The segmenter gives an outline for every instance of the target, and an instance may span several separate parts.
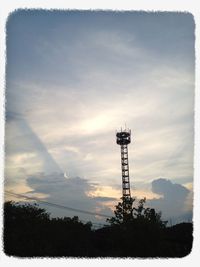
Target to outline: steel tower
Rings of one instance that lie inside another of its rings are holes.
[[[124,129],[123,131],[121,127],[121,131],[117,131],[116,134],[116,143],[121,146],[121,160],[122,180],[122,195],[123,203],[122,201],[123,207],[123,219],[124,221],[128,218],[127,217],[131,216],[132,212],[131,194],[130,189],[129,171],[128,154],[128,145],[131,141],[131,130],[129,129]]]

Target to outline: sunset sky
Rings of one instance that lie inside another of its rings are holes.
[[[146,196],[148,205],[162,211],[164,218],[176,221],[192,219],[192,207],[194,124],[194,69],[195,65],[194,42],[194,23],[192,15],[188,13],[146,12],[60,11],[36,11],[18,11],[10,15],[7,24],[7,54],[6,87],[5,189],[12,192],[42,199],[46,201],[84,210],[111,215],[115,206],[121,197],[120,147],[116,144],[115,131],[126,125],[132,132],[132,141],[129,147],[129,164],[132,195],[140,199]],[[78,214],[57,208],[45,207],[54,216],[69,216],[78,215],[82,220],[105,221],[105,218],[96,217],[85,214]],[[6,200],[19,200],[6,194]]]

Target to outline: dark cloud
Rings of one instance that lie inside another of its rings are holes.
[[[152,182],[152,192],[161,195],[160,199],[156,199],[148,200],[148,204],[153,207],[157,210],[161,211],[164,218],[169,220],[170,219],[174,220],[175,221],[183,220],[187,218],[187,220],[192,218],[192,211],[188,211],[185,209],[188,196],[190,192],[187,188],[181,185],[182,184],[173,183],[169,180],[164,178],[159,178],[161,179],[157,179]]]
[[[96,200],[97,201],[103,202],[112,201],[116,201],[117,203],[118,199],[111,197],[103,197],[97,196],[99,197],[93,197],[92,199]]]
[[[179,184],[174,184],[169,180],[162,178],[155,180],[152,183],[152,192],[162,195],[163,195],[164,198],[168,198],[172,200],[177,200],[180,202],[184,201],[184,200],[189,192],[189,190],[183,186]]]
[[[108,216],[112,215],[112,211],[107,207],[102,204],[108,201],[112,201],[116,198],[104,197],[90,197],[88,193],[95,191],[95,184],[89,183],[89,181],[85,179],[79,177],[69,178],[64,177],[64,173],[55,173],[49,174],[39,173],[29,177],[27,180],[27,184],[34,190],[26,193],[37,196],[38,193],[46,194],[47,195],[44,200],[53,203],[74,208],[75,209],[84,210],[92,212],[97,212],[103,214],[108,214]],[[81,219],[86,220],[96,221],[97,220],[93,215],[76,214],[76,212],[69,211],[65,211],[58,209],[52,208],[48,208],[54,217],[59,216],[71,216],[78,215]],[[100,218],[100,220],[105,221],[105,218]]]

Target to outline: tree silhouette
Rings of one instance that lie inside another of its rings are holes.
[[[74,256],[80,256],[87,255],[87,250],[89,250],[91,234],[92,234],[91,227],[91,223],[82,223],[76,215],[72,218],[67,217],[61,218],[51,218],[47,212],[36,204],[21,204],[13,202],[6,202],[4,205],[4,250],[7,255],[15,255],[23,257],[28,256],[61,256],[65,255]]]
[[[123,205],[124,199],[122,196],[122,201],[118,203],[115,207],[116,209],[114,211],[115,217],[108,218],[107,221],[112,225],[116,224],[118,225],[123,223],[124,222],[124,218]],[[131,216],[126,216],[127,221],[128,220],[132,220],[132,214],[133,208],[130,209],[132,209],[130,215]],[[130,204],[131,208],[133,206],[133,202],[136,200],[132,198],[130,200]]]
[[[144,221],[144,222],[158,225],[161,227],[165,227],[167,223],[167,221],[162,221],[161,218],[161,212],[156,213],[155,209],[147,207],[146,209],[144,206],[146,202],[146,198],[139,200],[138,205],[137,207],[133,207],[133,205],[136,199],[135,198],[131,198],[130,203],[131,201],[132,212],[131,210],[130,216],[126,218],[126,220],[123,219],[123,198],[122,196],[122,201],[118,203],[114,212],[115,216],[108,219],[106,220],[112,225],[117,224],[117,225],[129,223],[135,221]]]
[[[123,220],[122,202],[119,202],[114,213],[116,215],[108,220],[111,224],[96,230],[93,229],[91,222],[84,223],[79,220],[78,216],[59,218],[51,218],[47,211],[34,204],[26,204],[11,202],[4,203],[4,250],[6,254],[21,257],[36,257],[40,256],[45,257],[59,257],[63,256],[72,257],[182,257],[186,255],[191,251],[192,245],[192,223],[183,223],[171,227],[167,227],[165,222],[161,220],[161,213],[157,213],[154,209],[145,207],[145,203],[146,199],[141,199],[137,205],[133,206],[135,199],[131,199],[132,203],[132,211],[130,216]]]

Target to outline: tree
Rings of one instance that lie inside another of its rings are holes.
[[[115,217],[108,218],[107,221],[113,225],[119,225],[123,223],[124,221],[124,204],[123,204],[125,200],[122,196],[122,201],[118,203],[115,207],[116,209],[114,211]],[[127,216],[128,221],[129,220],[132,220],[133,204],[133,202],[136,200],[132,198],[128,201],[130,201],[129,204],[131,207],[131,211],[129,216]]]
[[[89,254],[92,235],[91,223],[89,222],[85,224],[79,220],[78,216],[74,216],[73,218],[66,217],[62,218],[51,218],[45,209],[40,208],[37,204],[30,204],[26,203],[22,204],[14,202],[6,202],[4,205],[4,250],[7,255],[13,255],[22,257],[45,256],[84,256]]]
[[[138,205],[137,207],[133,207],[133,203],[135,202],[135,198],[131,198],[130,203],[131,201],[131,211],[130,216],[125,219],[127,220],[124,220],[123,215],[123,198],[122,196],[122,201],[117,204],[114,213],[115,215],[116,216],[106,220],[112,225],[119,225],[129,223],[137,220],[137,221],[148,223],[155,224],[159,226],[160,227],[165,227],[167,223],[167,221],[162,221],[161,218],[161,212],[156,213],[155,209],[147,207],[146,209],[144,206],[146,202],[146,198],[139,200]]]
[[[4,212],[5,220],[12,218],[12,220],[18,220],[16,219],[25,220],[49,220],[50,216],[49,217],[49,213],[47,213],[45,209],[39,207],[39,205],[35,203],[33,204],[27,203],[19,204],[21,203],[16,203],[12,201],[7,201],[9,202],[5,202],[4,207]]]

